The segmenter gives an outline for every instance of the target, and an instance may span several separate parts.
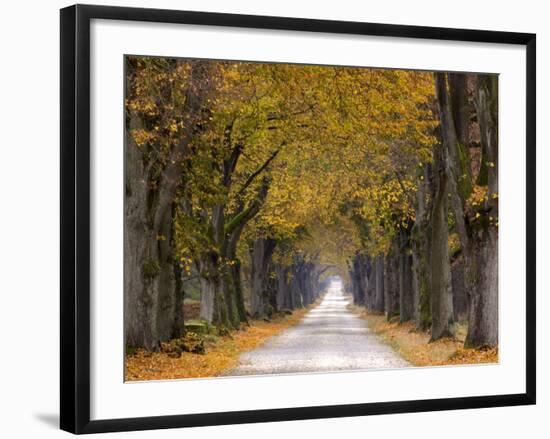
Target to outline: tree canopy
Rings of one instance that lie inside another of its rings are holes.
[[[478,239],[467,229],[484,220],[487,227],[499,225],[494,202],[492,215],[483,214],[499,194],[488,189],[486,173],[495,167],[487,140],[478,156],[460,130],[493,130],[481,117],[482,113],[491,116],[492,83],[473,76],[462,87],[467,121],[452,120],[458,111],[449,106],[459,101],[446,74],[416,71],[332,66],[320,66],[127,56],[126,121],[128,141],[127,198],[142,190],[139,218],[144,242],[137,264],[144,278],[135,299],[142,302],[144,294],[157,308],[152,314],[177,320],[182,279],[197,276],[201,282],[201,316],[213,324],[237,328],[252,315],[264,316],[283,306],[273,285],[279,277],[289,292],[285,307],[313,299],[304,293],[304,281],[317,283],[336,272],[353,285],[353,258],[366,256],[365,278],[373,272],[373,258],[417,252],[411,267],[411,291],[416,278],[415,314],[420,315],[422,298],[435,275],[425,261],[431,250],[432,219],[442,217],[444,229],[436,237],[445,241],[444,253],[457,232],[462,250]],[[131,336],[132,343],[154,344],[156,339],[178,334],[177,323],[159,329],[154,337]],[[163,273],[174,294],[160,300],[159,285],[151,286]],[[291,293],[293,279],[300,279],[302,293]],[[246,289],[242,284],[245,273],[250,273]],[[430,306],[434,315],[439,302]],[[477,120],[471,129],[471,114]],[[152,312],[145,305],[143,315]]]

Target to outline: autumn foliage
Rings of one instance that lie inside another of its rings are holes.
[[[125,381],[161,380],[174,379],[215,377],[227,372],[237,364],[239,355],[244,352],[254,349],[260,346],[271,337],[276,335],[285,329],[297,323],[308,310],[304,309],[287,316],[280,315],[271,321],[253,321],[249,327],[244,327],[239,331],[219,337],[204,337],[204,350],[200,353],[184,352],[176,356],[164,351],[152,352],[140,349],[126,356],[125,367]]]
[[[255,347],[262,339],[291,323],[319,296],[330,276],[342,277],[356,305],[384,315],[386,319],[431,332],[429,339],[456,337],[458,321],[469,333],[456,343],[474,348],[495,348],[498,344],[497,292],[498,184],[498,84],[495,76],[406,70],[127,56],[126,61],[125,228],[125,340],[133,354],[127,357],[127,380],[213,376],[233,365],[238,352]],[[216,329],[215,338],[189,339],[189,313],[198,311],[201,322]],[[453,359],[466,362],[479,355],[458,351]],[[197,302],[193,308],[183,303],[191,295]],[[277,317],[295,311],[291,318]]]

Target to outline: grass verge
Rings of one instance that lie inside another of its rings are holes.
[[[498,349],[467,349],[463,347],[467,331],[467,324],[458,324],[455,338],[444,338],[429,344],[430,332],[419,331],[415,329],[413,322],[406,322],[402,324],[394,321],[388,322],[384,315],[377,315],[370,313],[363,308],[351,305],[353,311],[357,313],[366,321],[367,325],[375,334],[379,335],[382,341],[389,345],[401,356],[415,366],[435,366],[469,364],[498,363]]]
[[[159,380],[213,377],[221,375],[225,371],[236,366],[240,354],[259,347],[269,338],[278,334],[285,329],[297,324],[310,308],[295,310],[291,315],[278,315],[270,321],[256,320],[251,320],[250,325],[225,336],[209,336],[206,340],[206,354],[183,352],[179,358],[174,358],[163,352],[150,352],[140,349],[125,357],[125,381]]]

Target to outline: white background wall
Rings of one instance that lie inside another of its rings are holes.
[[[59,97],[59,28],[58,9],[71,3],[58,1],[27,1],[3,3],[1,13],[0,104],[0,433],[4,437],[59,437],[66,434],[57,430],[58,414],[58,382],[59,194]],[[487,29],[537,33],[538,43],[538,264],[538,406],[294,422],[118,434],[111,437],[170,437],[217,438],[221,436],[247,438],[310,437],[323,438],[343,436],[429,438],[526,437],[545,437],[550,429],[547,418],[550,413],[550,383],[543,372],[548,359],[549,324],[542,319],[549,302],[543,297],[549,281],[547,264],[542,251],[550,246],[549,232],[543,229],[548,208],[545,202],[550,186],[550,177],[543,175],[550,158],[542,146],[548,139],[548,127],[542,122],[548,119],[548,106],[542,104],[550,100],[550,89],[545,81],[549,77],[547,53],[550,40],[549,14],[543,2],[532,0],[519,2],[463,0],[453,2],[396,0],[363,2],[350,0],[303,2],[288,0],[261,2],[249,0],[201,0],[114,1],[104,0],[98,4],[151,7],[406,24]]]

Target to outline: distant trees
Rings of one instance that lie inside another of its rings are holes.
[[[462,260],[464,289],[468,292],[470,330],[468,346],[496,344],[496,259],[498,219],[496,77],[357,68],[284,65],[128,56],[126,60],[125,229],[125,332],[127,345],[156,349],[160,342],[179,335],[183,327],[183,280],[196,276],[200,279],[201,317],[212,325],[235,330],[252,318],[271,318],[274,314],[309,305],[318,297],[324,276],[337,273],[347,276],[355,303],[403,321],[414,320],[419,329],[431,328],[433,340],[453,333],[453,267]]]

